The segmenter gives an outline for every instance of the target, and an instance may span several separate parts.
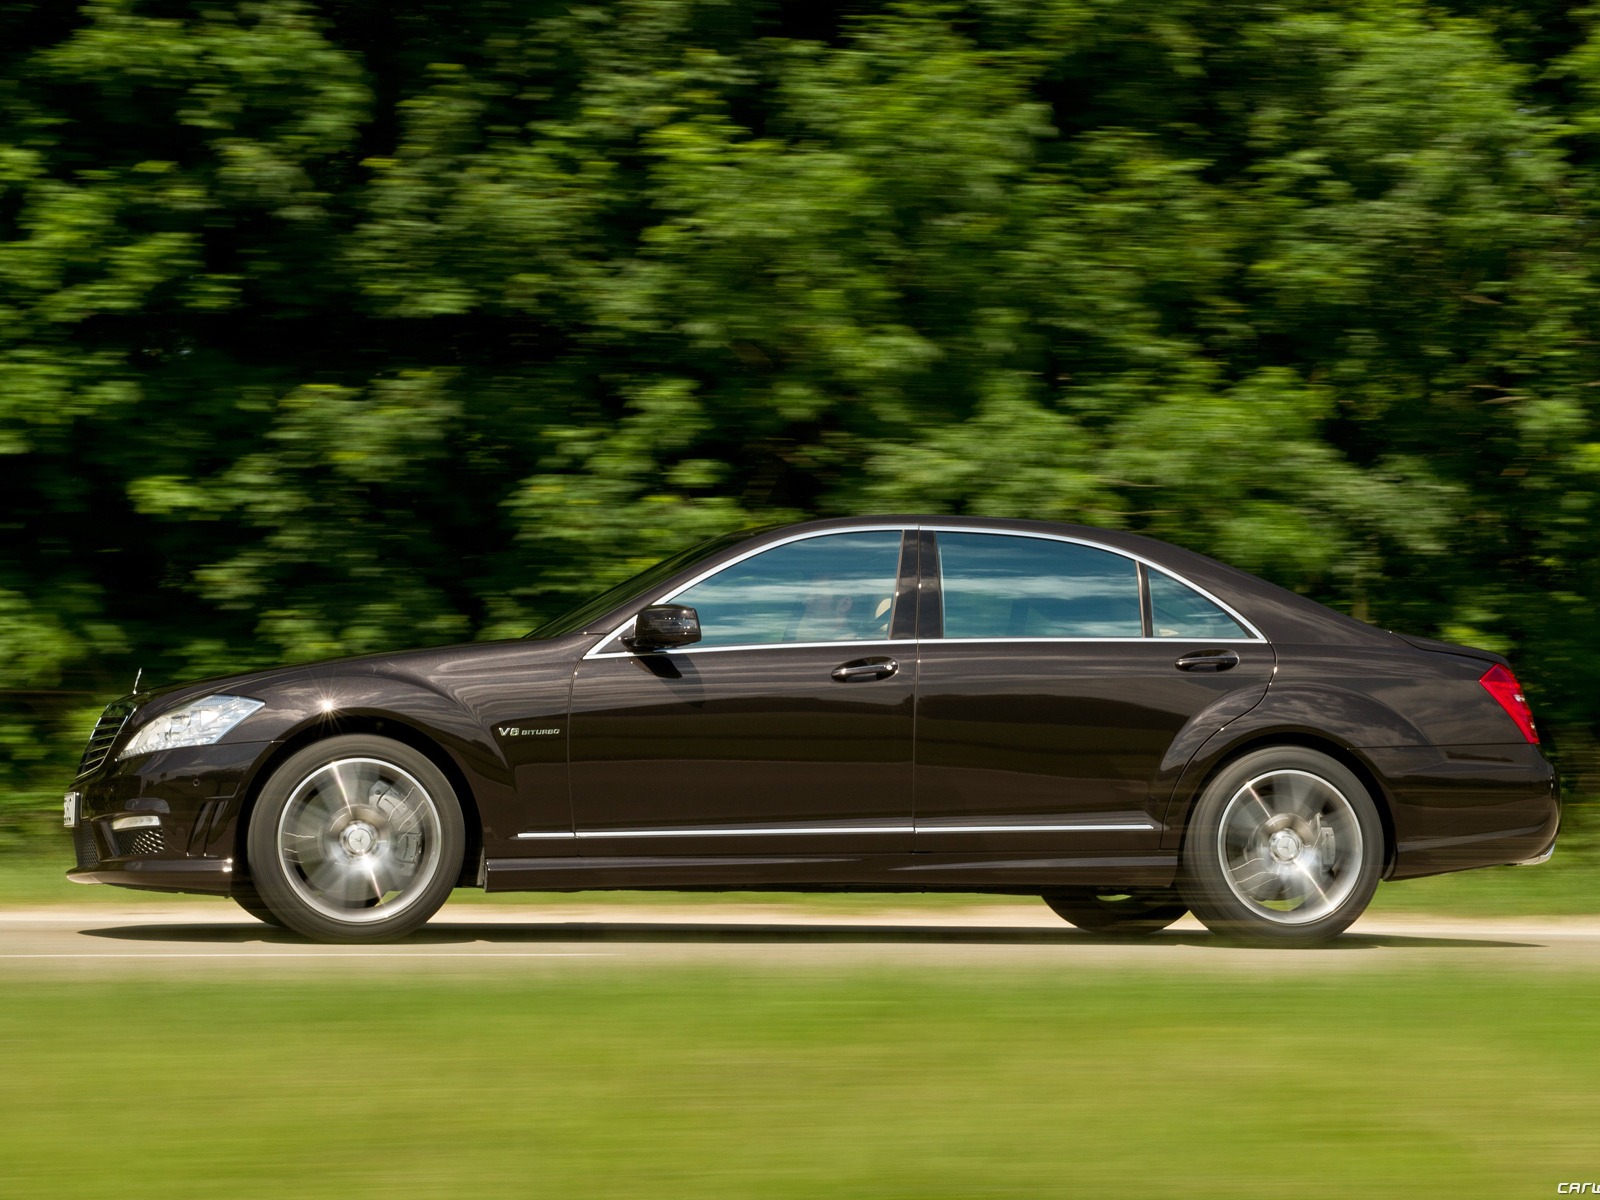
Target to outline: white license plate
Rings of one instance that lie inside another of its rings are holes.
[[[76,828],[79,822],[79,812],[80,794],[75,792],[67,792],[63,800],[63,823],[66,828]]]

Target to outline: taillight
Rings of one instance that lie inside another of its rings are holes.
[[[1495,664],[1480,679],[1480,683],[1497,701],[1516,724],[1529,743],[1538,744],[1540,740],[1533,718],[1531,709],[1514,674],[1504,666]]]

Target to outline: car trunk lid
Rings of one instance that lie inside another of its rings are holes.
[[[1475,659],[1488,663],[1509,667],[1508,659],[1493,651],[1422,637],[1396,633],[1398,637],[1414,647],[1429,652],[1448,654]]]

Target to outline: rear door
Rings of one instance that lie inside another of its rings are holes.
[[[943,528],[923,535],[924,609],[917,708],[916,849],[929,852],[1130,853],[1156,848],[1172,774],[1189,755],[1173,744],[1186,725],[1216,728],[1261,700],[1275,663],[1271,647],[1242,619],[1186,582],[1113,549],[1065,538]]]

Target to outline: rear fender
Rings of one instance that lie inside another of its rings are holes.
[[[1353,760],[1360,773],[1377,782],[1378,774],[1358,748],[1380,746],[1397,747],[1430,745],[1420,729],[1389,706],[1360,693],[1330,685],[1298,684],[1284,686],[1272,685],[1260,703],[1203,741],[1178,773],[1162,821],[1164,828],[1162,848],[1179,848],[1191,812],[1207,782],[1221,765],[1245,750],[1279,742],[1289,744],[1322,744]],[[1389,799],[1380,788],[1374,800],[1386,806]]]

